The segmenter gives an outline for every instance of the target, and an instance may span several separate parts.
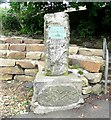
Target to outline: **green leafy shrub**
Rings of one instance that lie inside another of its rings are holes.
[[[8,14],[2,17],[3,24],[3,28],[4,30],[15,31],[20,30],[20,25],[18,20],[17,19],[15,14]]]
[[[105,14],[103,18],[102,24],[104,29],[104,32],[106,32],[110,33],[111,29],[111,10],[107,10],[106,9]]]
[[[76,64],[77,65],[69,65],[69,68],[72,69],[77,69],[81,68],[80,65]]]
[[[93,33],[94,35],[95,29],[95,24],[93,22],[89,21],[88,22],[84,21],[80,21],[80,23],[77,29],[78,33],[81,38],[83,38],[90,37],[88,38],[92,37]]]

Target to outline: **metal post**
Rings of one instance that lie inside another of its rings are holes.
[[[105,94],[107,94],[107,89],[108,77],[108,73],[109,61],[109,53],[107,48],[107,44],[106,47],[106,54],[105,67],[105,75],[104,73],[105,77]]]
[[[106,39],[105,37],[103,40],[103,59],[105,59],[106,55],[106,48],[107,44]]]

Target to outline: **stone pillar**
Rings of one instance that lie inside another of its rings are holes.
[[[45,65],[46,65],[45,68],[46,75],[50,76],[50,75],[52,76],[65,75],[63,74],[67,75],[68,73],[68,51],[70,38],[69,23],[69,19],[68,14],[63,12],[59,12],[59,13],[50,14],[46,14],[44,17],[45,22],[44,23],[44,37],[46,50],[45,56],[46,54]]]
[[[34,91],[31,104],[31,109],[34,113],[38,114],[42,114],[54,111],[63,110],[67,110],[78,107],[80,103],[84,103],[83,98],[81,94],[82,92],[81,79],[76,76],[72,73],[68,74],[68,52],[70,36],[69,27],[69,19],[67,14],[63,12],[59,12],[61,13],[47,14],[44,16],[45,20],[44,28],[45,48],[46,46],[45,55],[45,71],[41,71],[37,73],[36,77],[33,84],[34,90]]]

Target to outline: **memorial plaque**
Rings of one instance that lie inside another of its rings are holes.
[[[49,29],[48,34],[48,38],[51,39],[64,39],[66,37],[66,33],[64,27],[65,26],[50,26]]]

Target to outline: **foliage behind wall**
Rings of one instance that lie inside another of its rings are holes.
[[[59,3],[54,2],[50,3],[46,2],[13,2],[9,4],[11,5],[10,9],[7,14],[3,16],[3,22],[5,32],[6,30],[14,32],[16,31],[20,34],[25,34],[32,35],[43,34],[44,19],[43,18],[44,14],[56,12],[63,11],[69,7],[73,7],[77,9],[78,9],[79,6],[86,6],[87,10],[85,11],[76,11],[72,13],[68,13],[70,17],[70,19],[71,33],[78,37],[83,38],[90,38],[93,36],[109,35],[111,30],[111,2],[107,3],[73,3],[75,2],[70,3],[70,6],[66,6],[68,5],[61,3],[63,2],[57,2]]]

